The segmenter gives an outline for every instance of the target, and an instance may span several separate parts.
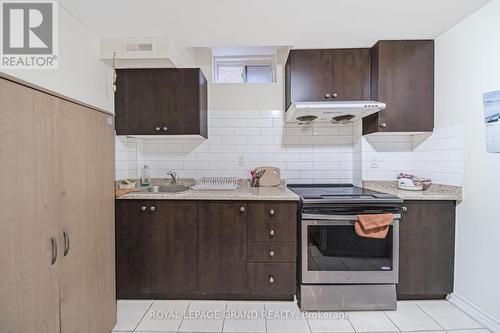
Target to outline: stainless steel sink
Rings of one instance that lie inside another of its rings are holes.
[[[147,188],[147,192],[160,193],[177,193],[186,191],[190,188],[188,185],[180,184],[173,184],[171,185],[161,185],[151,186]]]

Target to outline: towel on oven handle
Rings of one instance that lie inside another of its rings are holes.
[[[382,239],[386,238],[388,233],[389,225],[393,223],[394,215],[391,213],[386,213],[384,214],[369,214],[357,215],[357,220],[354,226],[355,231],[358,236],[362,237]]]

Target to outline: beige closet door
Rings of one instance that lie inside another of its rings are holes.
[[[105,114],[60,99],[57,104],[57,135],[60,154],[58,158],[61,176],[60,237],[65,244],[66,254],[62,260],[61,279],[61,332],[66,333],[86,332],[91,333],[110,332],[116,321],[114,250],[114,134],[112,123],[109,125]]]
[[[91,304],[94,311],[92,332],[109,332],[116,323],[116,281],[115,274],[116,270],[115,261],[115,193],[114,189],[115,169],[115,135],[113,117],[100,113],[96,113],[93,118],[93,139],[88,142],[92,146],[93,158],[89,168],[91,189],[92,196],[99,199],[92,201],[90,210],[92,214],[91,224],[92,238],[92,257],[94,277],[91,286]]]
[[[57,236],[57,176],[54,172],[56,156],[55,151],[55,101],[53,97],[4,79],[0,79],[0,173],[2,177],[0,189],[0,329],[2,333],[24,333],[41,332],[50,333],[59,332],[59,274],[62,244],[58,241],[58,257],[55,263],[51,264],[53,252],[51,238]]]

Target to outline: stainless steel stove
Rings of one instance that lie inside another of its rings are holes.
[[[372,191],[350,185],[301,184],[288,187],[302,198],[299,214],[300,227],[299,232],[300,249],[299,258],[300,263],[298,296],[299,304],[302,310],[388,310],[396,308],[396,284],[398,280],[399,242],[399,223],[402,200],[394,195]],[[354,226],[360,214],[392,213],[394,217],[386,239],[377,239],[360,237],[355,233]]]

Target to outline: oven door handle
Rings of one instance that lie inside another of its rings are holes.
[[[333,215],[311,214],[302,214],[302,220],[321,220],[342,221],[357,221],[357,215]],[[398,220],[402,219],[400,214],[394,214],[394,220]]]

